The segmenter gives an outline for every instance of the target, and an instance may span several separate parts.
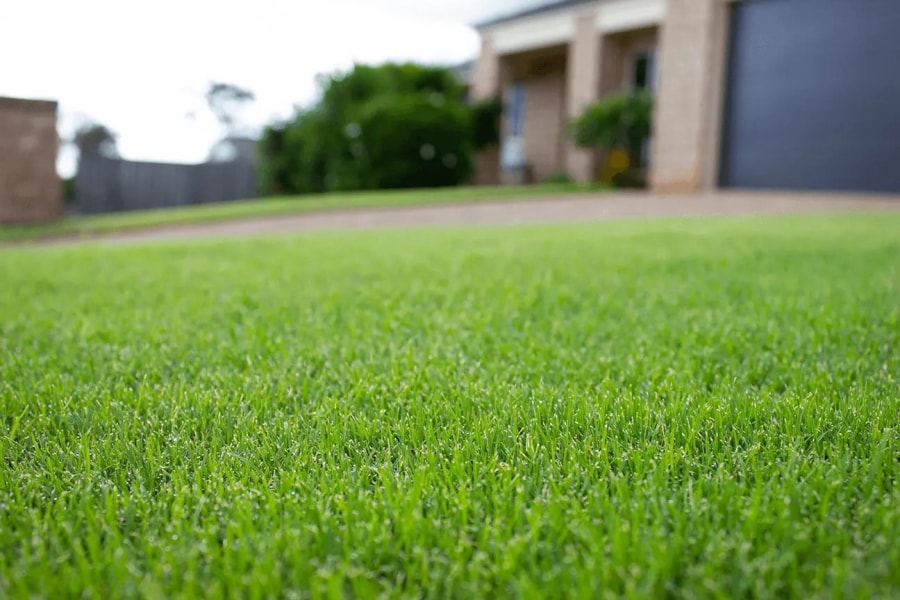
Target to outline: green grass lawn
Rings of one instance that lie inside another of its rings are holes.
[[[421,190],[339,193],[305,196],[266,198],[253,200],[87,216],[70,216],[49,224],[0,226],[0,242],[13,242],[58,237],[92,236],[134,229],[305,213],[333,210],[487,201],[589,193],[601,191],[603,187],[593,184],[548,184],[521,186],[464,187]]]
[[[895,215],[617,222],[572,226],[324,233],[294,237],[103,247],[14,248],[0,251],[0,597],[303,598],[353,597],[798,598],[900,597],[900,219]]]

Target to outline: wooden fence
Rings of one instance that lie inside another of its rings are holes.
[[[77,211],[82,214],[93,214],[213,203],[253,198],[257,193],[255,166],[249,161],[213,162],[193,165],[137,162],[90,156],[84,156],[80,161],[75,183],[75,203]]]

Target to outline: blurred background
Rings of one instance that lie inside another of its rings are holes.
[[[290,117],[295,107],[312,105],[318,95],[317,76],[349,69],[356,62],[412,61],[430,64],[455,65],[476,58],[480,42],[472,23],[539,4],[540,0],[493,0],[490,4],[474,0],[330,0],[326,2],[283,0],[212,0],[132,2],[109,0],[30,0],[26,2],[4,2],[0,8],[0,56],[5,57],[0,78],[0,96],[53,99],[59,101],[59,132],[64,141],[72,140],[77,130],[89,124],[101,124],[116,134],[116,149],[123,159],[187,163],[204,161],[222,136],[236,128],[243,134],[258,135],[265,124]],[[254,100],[234,110],[234,122],[227,129],[209,108],[206,97],[210,82],[229,83],[252,92]],[[64,178],[75,174],[77,155],[75,145],[66,145],[59,154],[58,171]]]
[[[35,0],[2,5],[0,20],[0,222],[49,221],[67,213],[95,214],[330,192],[538,184],[568,186],[648,188],[660,193],[695,193],[726,189],[900,194],[900,79],[897,75],[899,4],[896,0],[497,0],[488,6],[472,0],[193,1],[138,2]]]

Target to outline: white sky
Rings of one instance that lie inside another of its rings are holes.
[[[202,161],[222,132],[201,97],[207,83],[213,80],[238,84],[254,91],[258,100],[246,116],[249,125],[260,125],[291,114],[294,104],[308,104],[316,97],[315,75],[349,67],[355,62],[377,63],[393,59],[452,64],[476,57],[480,41],[470,22],[537,4],[542,0],[291,0],[0,0],[0,95],[53,99],[60,101],[60,133],[66,137],[82,115],[106,125],[118,133],[120,153],[131,160]],[[73,170],[73,157],[64,152],[58,167],[66,176]]]

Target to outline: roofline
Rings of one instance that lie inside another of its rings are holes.
[[[575,8],[582,5],[598,2],[595,0],[555,0],[557,1],[533,8],[499,17],[486,21],[474,24],[474,28],[479,30],[533,16],[564,9]]]

